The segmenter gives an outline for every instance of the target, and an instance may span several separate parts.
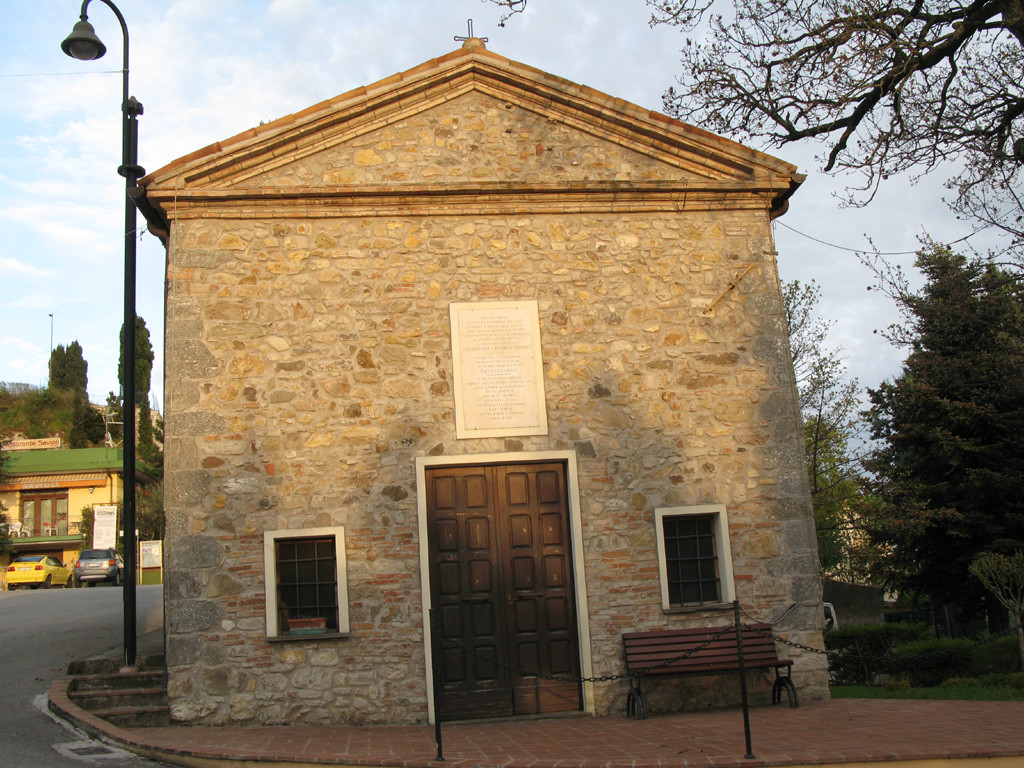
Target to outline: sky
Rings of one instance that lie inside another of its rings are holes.
[[[130,91],[145,107],[139,122],[139,161],[149,172],[207,145],[457,49],[469,21],[491,51],[659,112],[663,92],[675,83],[683,34],[669,27],[649,27],[650,13],[642,0],[530,0],[526,11],[499,27],[501,9],[483,0],[116,0],[130,32]],[[100,404],[117,390],[118,337],[123,318],[124,180],[115,172],[121,161],[122,34],[115,14],[99,0],[89,5],[89,18],[108,53],[96,62],[79,62],[64,55],[59,46],[80,16],[80,0],[1,0],[0,5],[0,345],[0,381],[45,386],[51,348],[78,340],[88,365],[89,399]],[[820,144],[774,146],[748,144],[797,165],[807,178],[774,228],[781,279],[817,282],[822,292],[817,314],[833,323],[828,342],[863,386],[873,387],[898,374],[903,354],[876,333],[899,319],[891,300],[870,288],[874,277],[856,256],[872,243],[893,263],[909,267],[923,235],[949,243],[971,234],[969,225],[954,218],[942,202],[942,177],[931,177],[915,185],[899,178],[888,181],[866,209],[843,208],[836,196],[859,179],[821,174]],[[162,411],[163,246],[144,229],[137,233],[137,311],[149,327],[156,357],[151,402]],[[981,235],[967,242],[985,248]]]

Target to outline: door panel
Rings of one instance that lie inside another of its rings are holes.
[[[513,714],[511,685],[507,671],[494,661],[505,662],[504,614],[495,608],[500,602],[496,529],[490,503],[492,478],[485,468],[452,468],[427,474],[428,532],[431,557],[432,605],[440,611],[442,634],[466,648],[442,646],[439,703],[443,718],[454,719],[476,716],[501,716]]]
[[[513,657],[521,659],[520,669],[545,674],[578,674],[577,628],[574,607],[564,468],[560,463],[498,467],[498,509],[507,512],[502,530],[507,534],[501,545],[504,562],[503,572],[516,575],[507,595],[511,608],[507,629]],[[545,713],[580,708],[580,684],[545,679],[536,675],[521,675],[513,682],[516,692],[515,707],[517,714]]]
[[[552,674],[578,675],[579,667],[564,465],[554,463],[429,469],[426,473],[432,604],[441,611],[443,634],[474,652],[444,647],[440,675],[439,706],[442,719],[503,716],[579,709],[582,703],[579,684],[548,680],[537,675]]]

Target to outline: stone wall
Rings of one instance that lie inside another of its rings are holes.
[[[655,507],[711,503],[727,504],[738,596],[745,610],[760,620],[784,617],[776,630],[796,642],[820,645],[821,590],[780,290],[766,212],[762,210],[656,212],[575,212],[568,204],[564,213],[474,213],[414,216],[384,209],[378,216],[294,215],[287,217],[178,218],[170,244],[166,354],[166,583],[170,690],[175,718],[206,722],[418,723],[427,717],[414,461],[416,457],[572,449],[578,459],[591,647],[595,675],[620,672],[622,631],[731,621],[731,612],[666,615],[661,609],[653,523]],[[452,301],[536,299],[539,307],[549,429],[547,437],[455,440],[448,306]],[[351,637],[317,642],[268,643],[265,636],[262,532],[346,525]],[[823,657],[792,649],[801,696],[827,696]],[[626,687],[622,681],[595,686],[596,712],[620,708]],[[706,699],[718,701],[733,694],[720,685]]]

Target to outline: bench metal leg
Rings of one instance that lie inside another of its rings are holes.
[[[639,678],[630,678],[630,688],[627,696],[626,711],[627,716],[633,715],[639,720],[647,719],[647,710],[645,698],[640,686],[640,682]]]
[[[799,703],[798,694],[788,671],[786,675],[781,675],[778,668],[776,668],[776,678],[773,684],[772,693],[772,705],[780,703],[783,689],[785,689],[788,701],[791,708],[799,708]]]

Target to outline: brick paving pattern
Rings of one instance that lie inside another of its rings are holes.
[[[820,765],[891,761],[1007,758],[991,765],[1024,765],[1024,702],[886,701],[838,700],[809,702],[794,710],[783,707],[761,707],[751,710],[753,759],[746,759],[741,710],[735,709],[656,716],[642,722],[623,717],[528,720],[448,724],[443,727],[444,763],[435,762],[434,728],[425,726],[377,727],[180,727],[121,730],[118,735],[139,746],[200,757],[255,761],[380,766],[475,768],[622,768]]]

